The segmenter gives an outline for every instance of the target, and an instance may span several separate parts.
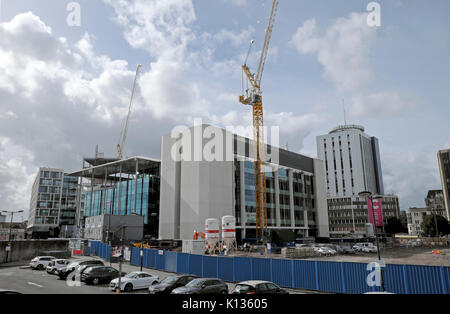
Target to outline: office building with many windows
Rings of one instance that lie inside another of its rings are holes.
[[[71,176],[64,173],[63,169],[45,168],[40,168],[33,185],[32,190],[27,231],[28,236],[33,237],[43,237],[52,236],[52,231],[56,228],[65,229],[66,235],[71,236],[74,227],[77,208],[76,206],[77,182],[77,178]]]
[[[446,216],[450,221],[450,149],[445,150],[438,151],[438,159],[441,179],[445,208],[446,212]]]
[[[429,211],[435,214],[443,217],[447,219],[448,219],[446,210],[445,209],[445,204],[444,200],[443,191],[441,190],[429,190],[427,196],[425,199],[425,204]]]
[[[255,169],[253,155],[254,144],[252,140],[210,125],[199,125],[182,131],[175,137],[170,134],[162,137],[161,183],[161,212],[159,232],[160,239],[192,239],[195,230],[204,232],[206,219],[213,218],[220,220],[224,216],[230,215],[236,217],[236,229],[238,243],[245,239],[256,238]],[[267,221],[269,231],[283,232],[283,230],[295,233],[297,237],[319,236],[328,237],[328,218],[326,214],[326,191],[324,183],[324,165],[322,161],[267,145],[265,154],[266,160],[264,168],[266,180]]]
[[[364,237],[366,234],[366,224],[369,223],[368,210],[368,204],[365,198],[357,196],[351,196],[347,197],[334,197],[328,198],[328,211],[330,234],[331,237],[344,237],[349,236]],[[386,224],[388,219],[392,217],[400,218],[400,210],[398,197],[394,195],[382,195],[382,207],[384,224]]]
[[[358,195],[360,191],[368,191],[374,194],[384,194],[383,182],[378,139],[370,136],[365,133],[364,127],[355,125],[347,125],[337,127],[330,131],[328,135],[317,136],[317,146],[318,158],[325,161],[325,177],[328,197],[346,197]]]

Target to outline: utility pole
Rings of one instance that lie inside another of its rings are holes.
[[[378,233],[376,223],[375,215],[375,211],[373,207],[373,200],[374,198],[371,192],[363,192],[359,193],[359,196],[364,197],[365,197],[370,200],[370,204],[372,211],[373,225],[376,239],[377,253],[378,257],[378,261],[381,261],[381,255],[379,241]],[[385,288],[384,275],[384,270],[380,269],[381,278],[382,292],[386,292]],[[381,198],[379,197],[375,197],[376,199]],[[379,265],[380,267],[381,269],[381,265]]]
[[[12,236],[12,231],[13,217],[15,213],[21,213],[25,211],[21,210],[19,211],[1,211],[4,213],[10,213],[11,215],[11,219],[9,229],[8,246],[9,250],[6,251],[6,259],[5,263],[9,262],[8,261],[9,255],[10,250],[11,252],[12,246],[11,240]]]
[[[116,290],[116,294],[120,294],[121,288],[122,267],[123,259],[124,242],[124,238],[125,234],[124,234],[126,226],[122,226],[121,246],[121,251],[119,259],[119,273],[118,286]]]

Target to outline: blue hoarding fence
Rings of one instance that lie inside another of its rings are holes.
[[[370,280],[373,270],[367,264],[359,263],[301,260],[292,260],[265,258],[232,257],[218,256],[206,256],[150,249],[144,249],[142,262],[144,267],[179,274],[192,274],[202,277],[210,277],[219,278],[229,282],[237,282],[249,280],[264,280],[271,281],[283,287],[288,288],[338,293],[359,294],[382,290],[377,286],[369,286]],[[388,292],[399,294],[450,294],[450,267],[387,264],[384,275],[386,288]],[[101,242],[92,241],[87,252],[104,257],[112,249]],[[132,248],[131,257],[131,264],[137,266],[141,265],[140,248]]]
[[[109,262],[110,260],[112,249],[110,248],[112,247],[107,244],[103,243],[99,241],[89,241],[88,248],[88,254],[91,255],[96,255]]]

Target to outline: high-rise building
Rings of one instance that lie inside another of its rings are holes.
[[[426,207],[432,212],[437,215],[444,217],[448,219],[445,207],[443,192],[442,190],[430,190],[427,195],[426,199],[425,200]]]
[[[60,169],[48,168],[40,168],[33,185],[32,190],[28,223],[27,228],[28,235],[32,237],[47,237],[53,235],[49,232],[56,227],[60,228],[64,227],[66,235],[70,236],[75,223],[76,207],[77,178],[72,177],[64,173],[64,170]]]
[[[236,216],[236,227],[237,241],[241,243],[245,239],[256,238],[256,216],[254,164],[252,159],[254,146],[252,140],[212,126],[200,125],[185,130],[179,135],[183,140],[181,146],[178,138],[173,138],[171,134],[164,136],[162,140],[161,185],[161,206],[159,236],[166,239],[192,239],[195,230],[204,231],[206,218],[220,219],[227,215]],[[323,161],[305,156],[267,145],[267,151],[271,156],[265,164],[267,215],[268,231],[275,233],[295,233],[298,237],[329,236],[325,186],[323,181],[324,173]],[[205,151],[217,153],[215,159],[204,155]],[[214,134],[214,140],[203,138],[203,134]],[[216,140],[215,145],[210,144]]]
[[[364,127],[355,125],[346,125],[337,127],[330,131],[328,135],[317,136],[317,146],[318,158],[325,161],[325,174],[327,193],[328,197],[335,197],[354,196],[363,191],[368,191],[374,194],[384,194],[383,182],[378,139],[366,134]]]
[[[445,206],[447,219],[450,219],[450,149],[446,150],[442,150],[438,152],[438,157],[440,173],[442,185],[443,194]]]

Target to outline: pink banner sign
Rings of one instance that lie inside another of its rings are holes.
[[[381,227],[384,225],[383,220],[382,201],[382,199],[374,199],[373,202],[373,206],[375,218],[376,225],[377,227]],[[369,223],[374,224],[373,219],[372,207],[371,205],[370,198],[367,198],[368,209]]]

